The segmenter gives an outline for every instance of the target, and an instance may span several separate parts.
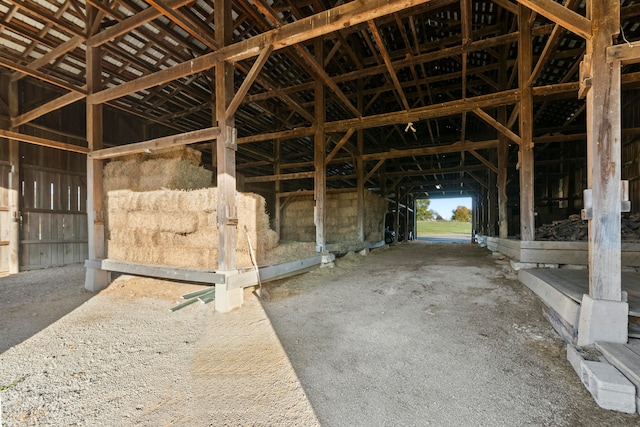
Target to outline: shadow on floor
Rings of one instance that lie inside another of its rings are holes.
[[[95,295],[84,289],[84,276],[85,270],[82,264],[74,264],[63,267],[29,271],[0,278],[0,345],[0,353],[3,353],[12,347],[31,337],[74,310]]]

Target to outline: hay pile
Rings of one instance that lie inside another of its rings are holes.
[[[218,253],[217,200],[217,187],[191,191],[165,190],[138,192],[127,190],[110,191],[108,207],[109,223],[108,255],[110,259],[136,263],[174,266],[179,267],[216,269]],[[238,193],[236,201],[239,219],[236,238],[236,262],[238,267],[247,267],[252,266],[247,238],[246,226],[259,263],[264,259],[267,251],[277,246],[277,234],[269,228],[269,218],[265,211],[265,199],[258,195],[247,193]]]
[[[188,147],[179,147],[155,151],[151,154],[139,154],[123,157],[118,160],[113,160],[104,166],[104,188],[105,192],[116,190],[150,191],[162,188],[185,190],[189,190],[209,187],[212,182],[212,172],[200,166],[201,152]]]
[[[327,212],[326,223],[327,243],[334,243],[357,242],[358,238],[357,221],[357,191],[350,192],[327,194],[326,207]],[[301,196],[291,200],[284,208],[282,214],[281,236],[283,241],[315,241],[314,208],[313,198],[309,196]],[[385,199],[369,191],[365,191],[365,240],[371,242],[377,242],[383,239],[382,233],[384,217],[387,210],[387,204]]]

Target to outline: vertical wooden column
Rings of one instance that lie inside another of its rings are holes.
[[[497,167],[497,187],[498,209],[498,231],[497,235],[501,238],[507,238],[509,234],[508,223],[508,208],[507,185],[508,171],[509,141],[503,132],[498,132]],[[508,49],[506,45],[502,45],[498,49],[499,58],[498,83],[500,90],[506,90],[508,85]],[[499,106],[497,112],[497,121],[503,125],[507,124],[507,106]],[[503,24],[503,30],[508,32],[506,20]]]
[[[616,0],[599,0],[590,2],[593,37],[587,44],[587,49],[583,65],[590,65],[590,77],[593,85],[587,94],[587,155],[588,183],[593,201],[589,226],[589,254],[590,294],[593,298],[615,301],[621,301],[621,169],[620,62],[607,62],[606,48],[612,45],[612,39],[619,31],[620,2]]]
[[[20,190],[20,156],[19,152],[20,142],[13,140],[9,140],[9,160],[10,164],[8,201],[9,203],[9,217],[11,221],[9,237],[9,273],[14,274],[19,272],[20,262],[19,254],[20,238],[19,222],[20,208],[19,198]],[[18,81],[9,81],[8,98],[9,115],[11,119],[19,115],[19,110]],[[10,130],[16,131],[18,130],[10,127]]]
[[[497,184],[496,175],[493,171],[489,170],[488,173],[488,197],[487,201],[488,207],[488,221],[487,236],[496,236],[497,234],[496,223],[497,225],[497,211],[498,207],[497,194]]]
[[[521,96],[519,120],[520,126],[520,134],[522,142],[519,148],[520,180],[520,233],[522,241],[533,241],[535,233],[534,198],[534,168],[533,145],[533,102],[532,89],[528,83],[532,68],[532,50],[531,29],[528,22],[531,12],[528,8],[520,4],[518,20],[519,24],[519,32],[518,77]]]
[[[591,19],[592,37],[588,42],[585,57],[581,66],[581,95],[587,90],[587,164],[589,189],[585,190],[584,217],[588,219],[589,259],[589,295],[582,295],[577,345],[584,346],[600,341],[626,343],[628,339],[628,319],[629,307],[627,302],[622,301],[621,280],[621,210],[622,206],[621,163],[621,112],[620,63],[616,61],[607,62],[606,51],[620,27],[620,0],[593,0],[587,3],[587,18]]]
[[[364,163],[362,157],[364,150],[364,134],[362,129],[357,130],[357,155],[356,159],[357,189],[357,234],[359,242],[364,243],[366,237],[365,234],[365,200]],[[364,103],[362,89],[362,80],[358,80],[358,91],[357,106],[361,114],[363,114]]]
[[[498,173],[497,178],[498,200],[498,236],[505,239],[509,236],[508,222],[508,208],[507,185],[507,176],[509,148],[509,144],[507,138],[499,132],[498,149]],[[498,120],[502,123],[506,123],[506,108],[500,107],[498,114]]]
[[[314,109],[317,129],[314,136],[314,163],[315,167],[314,184],[315,211],[316,241],[316,252],[325,252],[326,248],[326,212],[325,208],[326,202],[326,169],[325,160],[326,154],[324,124],[326,115],[325,110],[325,90],[323,82],[319,78],[315,82],[315,96]],[[315,40],[314,47],[314,56],[319,64],[323,64],[323,46],[321,38]]]
[[[395,193],[395,205],[394,228],[395,233],[394,238],[394,243],[399,243],[400,225],[399,227],[400,221],[400,187],[396,186],[394,191]]]
[[[276,180],[274,185],[275,197],[274,227],[277,234],[280,239],[281,233],[281,201],[280,194],[282,186],[280,180]],[[280,166],[281,162],[281,140],[277,138],[274,142],[274,174],[279,175],[281,170]]]
[[[236,152],[237,148],[235,122],[234,116],[227,116],[226,111],[234,96],[234,68],[232,63],[225,61],[219,61],[215,66],[215,114],[218,126],[221,132],[216,141],[217,177],[217,216],[219,237],[218,242],[218,270],[229,275],[236,272],[236,238],[238,221],[236,199]],[[214,4],[214,15],[215,37],[218,44],[221,48],[232,43],[232,0],[216,0]],[[215,310],[222,312],[227,312],[234,308],[241,306],[243,302],[243,288],[228,290],[225,284],[216,284]]]
[[[93,160],[89,154],[87,158],[87,199],[88,233],[88,259],[106,259],[105,224],[105,214],[103,206],[103,160]],[[103,104],[93,104],[87,101],[86,108],[86,119],[88,148],[91,152],[103,148]],[[87,90],[90,95],[102,89],[101,59],[102,55],[100,47],[87,47],[86,54],[86,68]],[[103,270],[87,268],[85,279],[85,288],[91,291],[97,291],[107,286],[109,282],[109,273]],[[94,7],[88,7],[88,28],[92,27],[93,20],[99,15]]]
[[[404,240],[407,241],[409,240],[409,227],[410,211],[409,206],[410,194],[406,194],[405,197],[405,214],[404,235]]]

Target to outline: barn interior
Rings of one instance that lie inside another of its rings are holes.
[[[384,243],[385,212],[393,213],[392,230],[415,231],[415,202],[421,198],[468,196],[474,200],[473,238],[521,263],[523,282],[534,281],[523,268],[562,264],[587,266],[572,306],[560,302],[558,324],[583,346],[599,341],[627,342],[629,314],[640,313],[633,289],[623,289],[623,274],[639,268],[637,234],[624,241],[620,224],[638,217],[640,202],[640,47],[640,3],[634,0],[451,0],[355,1],[304,0],[0,0],[0,199],[0,269],[9,273],[87,261],[86,289],[96,290],[106,287],[112,270],[215,283],[217,310],[227,311],[242,304],[242,288],[256,283],[252,246],[258,254],[290,242],[300,244],[290,251],[299,256],[268,272],[274,277],[332,260],[330,252],[369,249]],[[587,232],[555,236],[572,242],[545,245],[535,234],[541,226],[570,218]],[[141,253],[122,246],[128,237],[138,249],[168,244],[174,251],[133,259]],[[156,221],[159,234],[133,237],[134,225]],[[197,234],[201,241],[190,254],[177,243]],[[556,289],[554,277],[540,281],[541,294],[547,285]],[[154,207],[147,211],[126,210],[135,204]],[[136,193],[148,192],[155,201],[142,200]],[[550,304],[570,298],[565,294],[552,297]],[[206,261],[188,263],[202,253]],[[200,200],[186,200],[184,190]]]

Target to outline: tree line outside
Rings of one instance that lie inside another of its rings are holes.
[[[416,213],[418,221],[444,221],[443,217],[437,212],[432,209],[429,209],[430,201],[429,199],[420,199],[416,201]],[[465,206],[457,206],[452,212],[451,221],[464,222],[470,222],[472,218],[472,210]]]

